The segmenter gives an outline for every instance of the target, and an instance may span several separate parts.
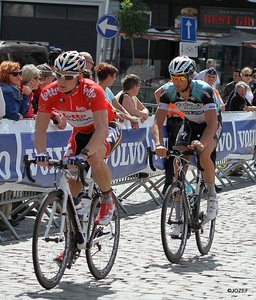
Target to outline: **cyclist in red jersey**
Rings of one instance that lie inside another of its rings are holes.
[[[86,66],[85,58],[76,51],[67,51],[58,56],[55,62],[55,72],[57,80],[44,88],[40,94],[38,112],[35,129],[34,138],[34,142],[37,153],[37,163],[42,166],[47,166],[48,155],[46,151],[46,132],[50,119],[52,108],[56,108],[66,119],[73,128],[64,156],[65,159],[69,165],[74,165],[76,159],[87,160],[92,169],[92,176],[94,180],[98,185],[102,192],[101,206],[97,217],[95,221],[96,224],[105,225],[111,221],[115,206],[111,194],[111,171],[103,159],[110,155],[121,141],[122,133],[116,120],[117,116],[113,108],[105,98],[102,88],[96,83],[90,79],[83,78],[83,73]],[[74,180],[70,182],[70,188],[78,214],[81,206],[77,197],[81,190],[81,183]]]

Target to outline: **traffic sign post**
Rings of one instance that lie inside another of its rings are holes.
[[[196,19],[192,17],[181,17],[181,38],[180,36],[181,41],[195,43],[197,40],[196,30],[197,28],[196,24]]]
[[[117,18],[112,15],[102,15],[98,20],[96,24],[96,30],[97,32],[102,38],[107,39],[111,39],[115,37],[119,32],[119,29],[118,22]]]

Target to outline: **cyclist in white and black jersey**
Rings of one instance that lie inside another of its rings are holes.
[[[217,214],[218,204],[214,181],[215,179],[215,170],[214,163],[216,155],[216,146],[222,131],[220,106],[215,101],[213,95],[213,91],[210,85],[200,80],[193,80],[189,77],[195,70],[194,66],[190,58],[186,56],[178,56],[171,61],[169,65],[169,70],[172,81],[163,86],[163,90],[155,117],[152,129],[153,136],[156,146],[156,154],[165,158],[167,150],[163,143],[163,126],[168,110],[169,103],[174,103],[177,107],[185,116],[184,123],[177,137],[176,144],[183,150],[187,148],[192,149],[196,146],[202,153],[200,160],[201,164],[204,169],[203,175],[208,191],[208,196],[207,219],[214,220]]]

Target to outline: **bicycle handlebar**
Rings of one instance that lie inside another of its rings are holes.
[[[88,164],[85,160],[85,162],[82,162],[78,159],[75,160],[75,166],[76,164],[78,170],[77,181],[80,179],[83,185],[83,186],[87,187],[89,185],[88,184],[85,180],[84,175],[84,171],[88,171]],[[30,181],[34,183],[37,181],[31,176],[30,164],[35,164],[37,163],[36,159],[28,159],[28,155],[25,155],[23,158],[23,166],[24,168],[23,179],[25,175],[26,175],[29,181]],[[52,166],[56,168],[63,169],[68,169],[67,164],[66,164],[61,160],[49,159],[49,166]]]
[[[167,150],[166,156],[179,156],[194,155],[196,158],[196,163],[198,170],[200,170],[202,173],[204,170],[200,163],[200,159],[201,151],[196,148],[198,147],[196,147],[192,150],[187,150],[183,151],[178,148],[177,146],[172,146],[173,150]],[[156,171],[156,169],[153,163],[153,155],[156,155],[156,152],[152,150],[151,151],[151,147],[148,147],[147,150],[149,161],[150,168],[154,171]]]

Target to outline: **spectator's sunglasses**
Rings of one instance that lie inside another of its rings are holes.
[[[17,77],[19,74],[21,76],[22,75],[22,71],[17,71],[15,72],[11,72],[10,75],[14,76],[12,77]]]

